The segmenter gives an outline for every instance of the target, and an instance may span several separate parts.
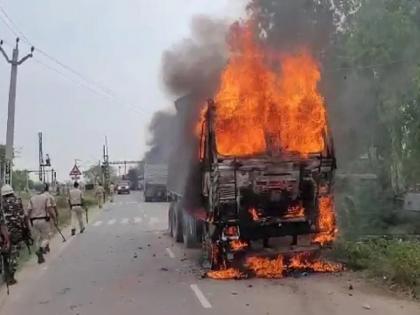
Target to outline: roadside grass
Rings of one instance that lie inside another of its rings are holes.
[[[364,241],[338,241],[333,252],[334,258],[344,263],[349,269],[365,271],[368,276],[381,279],[392,286],[396,286],[405,290],[409,290],[414,297],[420,298],[420,242],[417,240],[385,239],[375,239]]]

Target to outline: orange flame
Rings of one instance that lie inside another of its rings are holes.
[[[258,210],[254,208],[250,208],[248,211],[251,216],[253,221],[258,221],[260,219],[260,215],[261,215],[258,211]]]
[[[209,271],[207,274],[208,277],[214,279],[222,280],[227,279],[239,279],[243,277],[243,274],[237,269],[232,268],[228,268],[228,269],[213,271]]]
[[[248,247],[248,242],[239,240],[234,240],[230,242],[230,246],[232,251],[239,251],[244,249]]]
[[[215,125],[218,153],[225,155],[233,155],[240,156],[257,154],[269,151],[280,151],[295,152],[305,155],[314,152],[320,152],[325,148],[324,137],[324,132],[326,128],[326,114],[324,100],[317,88],[321,76],[318,64],[308,51],[304,50],[296,54],[276,54],[269,56],[260,44],[256,43],[254,34],[251,25],[236,24],[231,35],[231,56],[229,62],[222,75],[220,85],[215,99],[216,103],[216,112]]]
[[[282,217],[286,218],[300,218],[305,216],[305,210],[303,206],[299,205],[298,206],[294,206],[288,209],[288,210],[287,214]]]
[[[335,240],[338,230],[336,226],[336,219],[335,212],[334,201],[332,196],[324,196],[319,198],[319,211],[317,223],[317,231],[321,231],[314,237],[313,242],[323,245],[327,244]]]
[[[278,258],[272,259],[260,257],[249,257],[246,261],[246,265],[249,269],[253,271],[257,277],[270,278],[282,278],[284,269],[283,259],[282,255],[277,257]]]
[[[339,272],[343,270],[343,266],[340,264],[323,261],[311,258],[309,254],[302,253],[292,257],[288,266],[291,269],[300,269],[305,270],[309,269],[315,272]]]

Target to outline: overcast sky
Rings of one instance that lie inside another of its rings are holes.
[[[160,109],[169,107],[173,100],[165,94],[160,77],[161,54],[166,49],[189,35],[191,18],[198,14],[221,17],[236,18],[242,14],[242,0],[78,0],[67,1],[47,0],[29,1],[25,0],[0,0],[0,5],[15,24],[12,28],[23,33],[36,46],[100,85],[111,89],[116,96],[112,99],[95,94],[87,88],[80,86],[81,80],[36,51],[34,59],[28,61],[19,68],[16,110],[15,147],[21,152],[15,162],[17,168],[35,169],[38,163],[38,147],[37,132],[44,132],[44,152],[49,153],[61,180],[68,179],[68,174],[76,158],[81,160],[80,164],[84,167],[96,162],[101,158],[104,136],[108,135],[111,160],[128,159],[139,159],[146,149],[147,126],[154,112]],[[0,58],[0,138],[5,139],[7,107],[10,69],[4,60]],[[0,38],[7,40],[5,48],[10,52],[15,36],[0,19]],[[29,51],[29,46],[23,42],[20,51],[21,57]],[[50,69],[51,67],[61,72],[64,76]]]

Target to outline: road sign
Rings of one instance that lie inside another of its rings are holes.
[[[82,174],[79,169],[77,165],[75,164],[71,171],[69,175],[73,177],[74,175],[74,177],[81,176]]]

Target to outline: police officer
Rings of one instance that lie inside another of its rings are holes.
[[[50,238],[52,237],[55,229],[56,229],[56,225],[58,225],[58,213],[57,206],[55,198],[49,191],[49,184],[45,182],[44,187],[44,194],[49,198],[51,207],[47,210],[50,216],[50,235],[49,233]],[[46,247],[47,252],[50,250],[48,245],[47,249]]]
[[[71,222],[72,226],[71,235],[74,236],[76,232],[76,222],[78,222],[80,230],[80,233],[83,233],[85,229],[83,221],[83,203],[84,203],[82,191],[79,189],[79,185],[77,181],[74,184],[74,188],[69,191],[69,203],[71,211]]]
[[[9,185],[4,185],[1,189],[1,210],[3,218],[9,234],[10,245],[7,251],[3,251],[3,260],[5,264],[5,279],[9,285],[15,284],[16,282],[14,275],[16,271],[18,257],[23,242],[27,244],[28,248],[31,244],[32,239],[30,233],[29,225],[27,217],[24,211],[21,199],[16,196],[13,188]]]
[[[110,202],[113,202],[114,201],[115,187],[114,183],[112,181],[109,186]]]
[[[32,231],[34,235],[34,242],[37,250],[36,254],[38,258],[38,263],[40,264],[45,263],[44,254],[49,251],[50,223],[51,217],[49,211],[51,207],[51,202],[48,196],[44,192],[44,188],[43,186],[39,188],[41,193],[32,196],[29,202],[28,209],[28,216],[32,226]]]
[[[105,196],[105,191],[100,182],[99,182],[95,192],[96,200],[97,198],[98,207],[101,209],[103,206],[103,204]]]

